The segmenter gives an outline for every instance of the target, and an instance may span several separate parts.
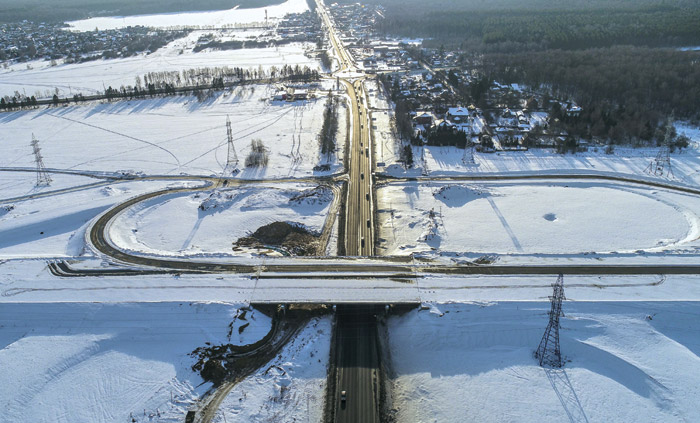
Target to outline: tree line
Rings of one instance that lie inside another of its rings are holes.
[[[214,92],[235,84],[273,81],[309,82],[319,80],[320,76],[318,71],[307,67],[285,65],[281,68],[272,67],[268,69],[260,67],[253,69],[234,67],[222,67],[200,68],[178,71],[149,72],[142,77],[136,77],[134,85],[123,85],[118,88],[108,86],[101,94],[85,96],[79,93],[71,97],[60,98],[56,93],[51,99],[38,100],[33,96],[29,97],[18,92],[11,96],[0,97],[0,111],[11,111],[37,107],[42,104],[49,104],[53,105],[66,104],[72,101],[76,103],[92,100],[107,99],[139,99],[163,95],[190,94],[194,95],[201,101],[209,96]]]
[[[336,142],[336,135],[338,130],[337,101],[334,97],[331,92],[329,92],[323,115],[323,122],[320,134],[319,142],[321,155],[326,157],[326,161],[330,163],[332,154],[335,150]]]
[[[258,40],[239,40],[217,41],[212,41],[199,43],[193,48],[193,52],[197,53],[206,49],[219,50],[230,50],[245,49],[264,48],[284,45],[298,42],[298,40],[288,38],[290,39]]]

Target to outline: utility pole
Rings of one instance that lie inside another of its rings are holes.
[[[41,149],[39,146],[39,142],[32,133],[32,140],[30,145],[33,147],[33,152],[37,169],[37,173],[36,175],[37,179],[36,186],[49,186],[52,180],[47,171],[43,162],[43,158],[41,154]]]
[[[553,367],[560,368],[562,365],[559,339],[560,317],[562,314],[562,302],[565,298],[563,284],[563,274],[559,274],[557,280],[553,285],[553,295],[549,297],[551,302],[551,308],[549,314],[549,323],[544,333],[538,348],[535,353],[535,358],[539,359],[539,365],[543,367]]]
[[[671,115],[668,120],[664,140],[657,154],[656,158],[652,160],[648,167],[646,168],[645,172],[651,175],[666,178],[674,178],[673,172],[670,159],[670,151],[673,135],[672,133],[673,129],[673,115]]]

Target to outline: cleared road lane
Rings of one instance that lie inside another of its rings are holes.
[[[336,316],[336,337],[337,387],[335,401],[335,423],[376,423],[380,421],[378,409],[379,395],[379,354],[377,338],[377,328],[374,307],[359,305],[338,306]],[[343,402],[340,393],[346,391],[346,398]]]

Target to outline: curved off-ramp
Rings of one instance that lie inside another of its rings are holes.
[[[415,262],[406,257],[365,257],[361,259],[350,257],[326,257],[283,259],[266,258],[264,265],[234,257],[229,262],[209,261],[187,257],[177,258],[140,255],[120,249],[109,240],[108,229],[111,221],[123,211],[143,201],[163,195],[179,192],[193,192],[211,188],[211,183],[199,187],[176,188],[167,189],[138,196],[116,206],[102,214],[91,227],[88,238],[93,247],[101,253],[126,264],[146,267],[143,272],[152,272],[153,268],[170,270],[177,272],[234,273],[261,274],[272,273],[281,278],[321,275],[341,274],[348,279],[358,277],[393,277],[397,274],[455,274],[511,275],[556,274],[561,273],[587,275],[676,274],[700,274],[700,265],[665,264],[629,265],[604,264],[600,265],[561,265],[539,264],[504,265],[444,264],[428,262]],[[600,174],[530,174],[526,175],[484,175],[430,178],[434,180],[459,181],[570,180],[600,180],[618,183],[626,183],[700,196],[700,189],[627,176]],[[424,180],[429,178],[394,178],[383,176],[388,180]],[[240,185],[255,182],[235,180]],[[137,275],[139,270],[131,270]]]

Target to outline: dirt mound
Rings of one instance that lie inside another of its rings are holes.
[[[288,252],[292,255],[301,256],[315,255],[317,250],[319,236],[306,228],[303,225],[289,222],[274,222],[259,228],[249,236],[241,238],[234,244],[237,246],[244,246],[257,248],[272,247],[270,246],[278,247]]]

